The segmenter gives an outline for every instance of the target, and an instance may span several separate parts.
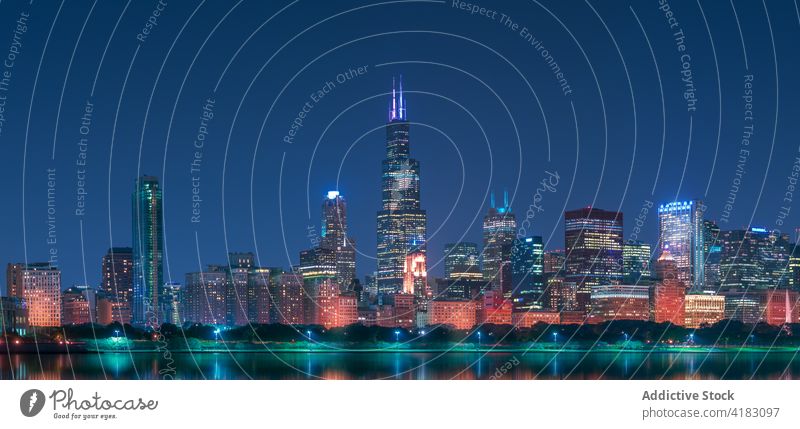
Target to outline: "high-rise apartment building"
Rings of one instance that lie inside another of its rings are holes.
[[[142,326],[158,326],[163,319],[160,310],[159,298],[162,292],[163,280],[163,239],[162,192],[157,178],[150,176],[143,176],[137,179],[132,198],[133,256],[133,301],[132,316],[134,324]]]

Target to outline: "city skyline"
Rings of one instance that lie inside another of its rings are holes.
[[[301,13],[291,7],[245,44],[239,54],[224,47],[242,42],[282,6],[241,4],[224,20],[227,7],[203,5],[192,22],[223,21],[213,36],[207,24],[181,26],[192,15],[193,7],[170,8],[157,31],[142,43],[134,38],[149,5],[98,4],[90,16],[90,3],[59,10],[55,4],[31,4],[25,50],[14,67],[2,136],[8,148],[0,173],[13,209],[0,215],[10,244],[0,251],[0,261],[45,261],[55,250],[66,284],[97,283],[96,261],[111,247],[127,246],[131,219],[127,201],[134,178],[147,174],[158,176],[166,193],[164,281],[179,281],[200,262],[224,261],[227,249],[252,249],[262,264],[292,265],[297,250],[309,247],[303,230],[319,227],[318,203],[326,191],[338,189],[347,199],[349,213],[374,213],[380,202],[379,160],[383,158],[388,80],[403,73],[410,121],[423,122],[413,133],[414,158],[421,162],[422,200],[428,216],[428,247],[436,254],[450,241],[482,242],[478,224],[488,208],[491,190],[509,189],[510,206],[522,216],[541,187],[541,206],[527,235],[542,235],[545,249],[561,248],[562,211],[587,205],[637,216],[646,201],[663,202],[703,199],[709,207],[706,216],[727,230],[752,224],[772,229],[779,220],[796,153],[793,136],[798,134],[797,107],[786,94],[796,93],[797,62],[786,38],[776,37],[773,52],[767,18],[775,35],[796,31],[791,8],[778,5],[704,3],[675,6],[690,54],[696,110],[688,113],[674,39],[666,29],[662,10],[635,5],[595,4],[611,31],[587,7],[573,8],[556,2],[542,5],[560,17],[575,39],[539,5],[508,4],[501,9],[545,47],[572,89],[566,96],[548,63],[528,41],[494,21],[473,16],[448,4],[415,4],[363,8],[337,16],[337,27],[345,38],[361,39],[365,34],[390,33],[345,46],[316,61],[295,78],[287,72],[307,65],[281,51],[260,75],[267,51],[277,51],[285,41],[270,34],[297,34],[290,22],[312,23],[349,7],[332,4]],[[743,173],[738,168],[744,119],[746,83],[752,86],[755,125]],[[375,226],[367,216],[348,231],[367,250],[375,248]],[[53,177],[56,245],[48,244],[48,180]],[[506,58],[463,39],[406,30],[412,26],[475,38]],[[639,235],[640,240],[655,244],[658,231],[651,211]],[[307,101],[313,107],[289,144],[283,140]],[[299,52],[319,50],[315,41],[300,35],[291,46]],[[359,279],[371,271],[373,252],[358,256]],[[555,192],[540,186],[547,172],[559,174]],[[440,258],[430,258],[427,268],[437,277],[443,272]],[[86,38],[65,23],[86,21]],[[21,10],[9,3],[8,24],[15,23]],[[405,46],[407,54],[399,58],[387,45]],[[60,37],[45,41],[51,23]],[[795,224],[795,209],[788,212],[787,225]],[[328,87],[322,99],[309,95]],[[85,166],[79,184],[77,160]],[[76,56],[66,75],[71,52]],[[325,39],[326,50],[337,46]],[[732,191],[737,198],[727,209]]]

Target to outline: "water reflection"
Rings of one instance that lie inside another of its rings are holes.
[[[497,370],[505,365],[508,371],[500,373],[502,379],[661,379],[750,379],[793,379],[800,376],[800,359],[793,359],[794,353],[713,353],[709,354],[677,353],[596,352],[528,353],[420,353],[302,353],[234,353],[173,354],[176,379],[404,379],[487,379],[497,375]],[[64,379],[103,379],[104,375],[110,379],[159,379],[164,364],[157,353],[109,353],[105,354],[21,354],[0,356],[0,379],[56,380]]]

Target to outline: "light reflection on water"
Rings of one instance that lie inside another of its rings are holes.
[[[791,378],[800,373],[800,359],[793,359],[793,353],[720,353],[616,353],[513,353],[423,353],[255,353],[202,353],[198,354],[174,353],[175,379],[380,379],[467,379],[585,379],[660,379],[719,379],[724,375],[726,379],[768,379]],[[65,379],[78,379],[103,379],[103,367],[109,379],[157,379],[167,364],[159,353],[125,353],[99,354],[19,354],[0,357],[0,379],[21,379],[42,380]],[[505,365],[507,372],[497,372]]]

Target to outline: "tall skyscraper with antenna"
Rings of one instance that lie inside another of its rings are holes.
[[[494,192],[490,197],[490,207],[483,221],[483,243],[484,247],[482,257],[483,262],[482,266],[483,280],[491,284],[493,289],[502,291],[504,295],[511,294],[511,255],[516,233],[516,219],[510,208],[507,191],[504,191],[503,205],[498,207],[495,202]]]
[[[409,126],[401,76],[397,90],[393,81],[392,102],[386,129],[386,157],[382,163],[382,208],[377,214],[377,285],[379,293],[396,293],[402,291],[406,257],[410,252],[426,252],[426,232],[427,214],[421,207],[420,190],[420,166],[419,161],[410,157]]]

